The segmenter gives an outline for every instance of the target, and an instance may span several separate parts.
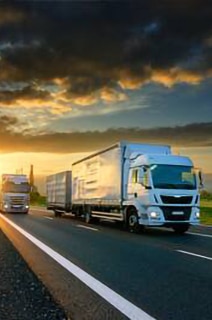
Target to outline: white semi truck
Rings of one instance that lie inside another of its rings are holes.
[[[30,200],[30,187],[28,179],[26,175],[22,174],[2,174],[2,178],[0,196],[0,210],[4,213],[23,213],[27,214],[29,210]]]
[[[183,233],[187,231],[190,225],[198,225],[200,216],[199,201],[200,203],[198,176],[195,171],[192,161],[187,157],[172,154],[170,146],[124,142],[120,142],[74,163],[72,166],[72,177],[71,210],[76,216],[85,216],[85,220],[89,223],[93,219],[107,219],[123,222],[128,229],[132,232],[136,232],[144,226],[155,227],[163,226],[173,228],[176,233]]]

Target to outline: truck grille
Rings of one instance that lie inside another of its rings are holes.
[[[181,196],[177,197],[173,196],[169,196],[161,195],[161,199],[163,203],[168,204],[191,204],[192,200],[192,196]]]
[[[24,198],[22,197],[12,197],[10,198],[11,200],[11,205],[23,205],[24,203]]]
[[[174,221],[186,221],[190,219],[191,211],[191,207],[160,207],[163,212],[165,220]],[[176,213],[179,212],[179,215]],[[173,213],[174,211],[174,215]],[[183,215],[182,213],[183,211]]]

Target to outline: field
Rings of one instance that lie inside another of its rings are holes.
[[[38,194],[34,193],[35,194],[31,194],[30,197],[30,204],[35,206],[39,206],[46,207],[46,197],[44,196],[42,196]]]
[[[201,216],[201,223],[204,224],[208,225],[212,225],[212,200],[201,200],[200,210]]]

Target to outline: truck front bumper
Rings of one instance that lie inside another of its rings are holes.
[[[28,213],[29,209],[29,205],[4,205],[4,210],[3,208],[4,212],[9,213]]]
[[[200,217],[199,208],[197,207],[185,207],[165,206],[153,206],[148,208],[146,213],[142,214],[141,215],[139,219],[139,224],[143,225],[152,226],[169,226],[178,224],[182,224],[199,225],[200,223]]]

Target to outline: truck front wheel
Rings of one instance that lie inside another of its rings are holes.
[[[175,225],[172,227],[175,232],[175,233],[180,234],[184,234],[187,230],[188,232],[189,226],[189,224],[178,224],[180,225]]]
[[[136,210],[133,208],[131,208],[128,213],[127,216],[127,220],[128,230],[133,233],[138,233],[140,231],[140,227],[138,219],[138,216]]]

